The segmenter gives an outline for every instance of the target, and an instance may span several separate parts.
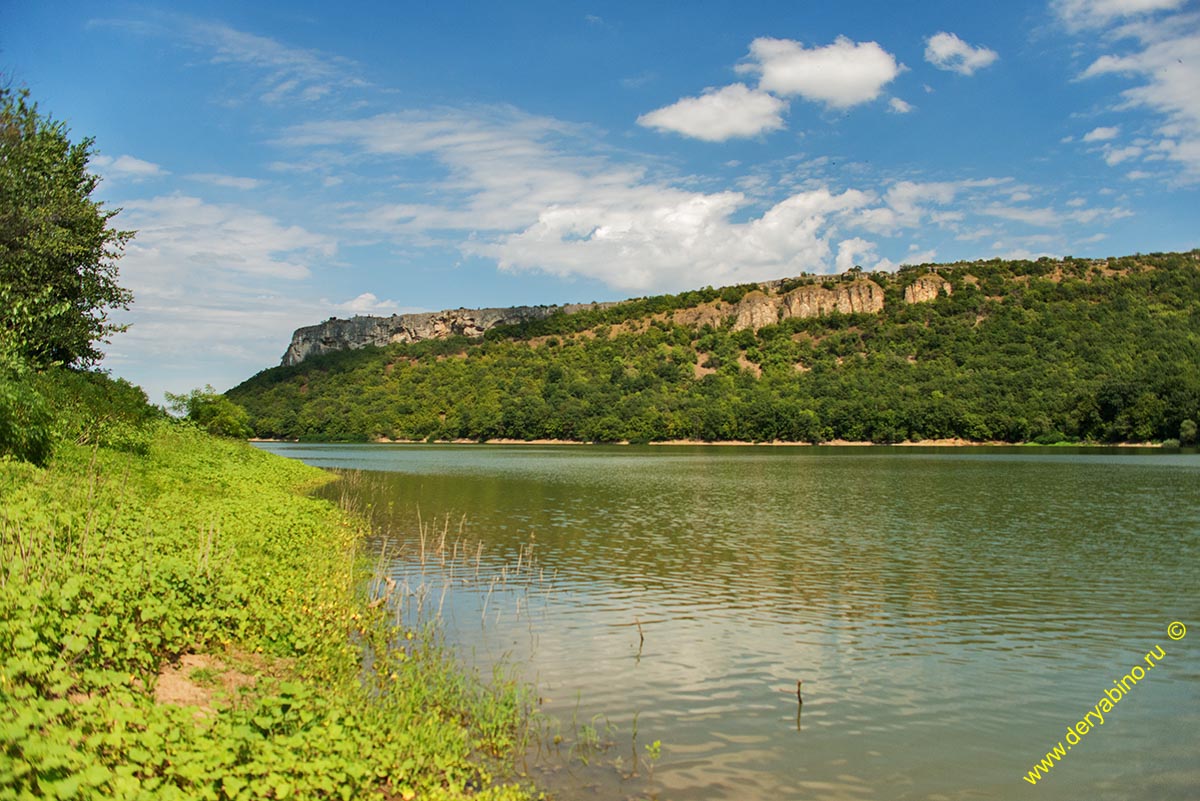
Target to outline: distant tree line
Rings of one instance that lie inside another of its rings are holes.
[[[883,443],[938,438],[1015,442],[1194,440],[1200,403],[1200,252],[1116,258],[1103,267],[1086,260],[988,261],[940,270],[954,291],[928,303],[905,305],[901,294],[928,266],[872,277],[886,289],[884,312],[788,320],[753,331],[725,325],[684,326],[671,322],[671,311],[719,302],[727,313],[751,286],[659,296],[490,332],[485,340],[449,339],[342,352],[264,371],[227,394],[250,415],[250,426],[258,436],[316,440],[554,438],[574,440],[646,442],[675,439],[821,442],[838,439]]]

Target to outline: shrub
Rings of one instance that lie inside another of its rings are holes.
[[[50,458],[53,448],[53,426],[54,418],[46,401],[30,384],[28,379],[12,374],[0,373],[0,457],[6,456],[43,466]]]
[[[195,389],[185,395],[166,394],[172,410],[182,414],[215,436],[243,439],[252,436],[248,412],[223,395],[217,394],[213,386],[206,386],[203,390]]]

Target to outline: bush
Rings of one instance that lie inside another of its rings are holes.
[[[1191,445],[1195,443],[1197,439],[1197,426],[1196,422],[1190,419],[1186,419],[1181,422],[1178,439],[1182,445]]]
[[[103,373],[60,369],[45,370],[34,378],[34,385],[55,411],[54,436],[58,441],[95,446],[133,453],[145,453],[149,447],[151,422],[165,417],[162,410],[150,405],[143,389],[123,379],[113,379]]]
[[[0,372],[0,457],[6,456],[44,466],[52,454],[54,441],[53,430],[54,417],[47,402],[30,384],[28,379],[12,374],[6,375]]]
[[[183,414],[211,434],[217,436],[240,439],[246,439],[253,435],[248,412],[223,395],[217,394],[213,386],[206,386],[203,390],[195,389],[185,395],[166,394],[173,411]]]

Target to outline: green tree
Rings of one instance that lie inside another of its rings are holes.
[[[243,439],[252,436],[249,415],[246,410],[224,396],[217,393],[210,384],[203,389],[195,389],[186,394],[165,393],[172,411],[183,415],[213,435],[226,437]]]
[[[26,92],[0,88],[0,336],[5,350],[36,368],[48,365],[89,366],[102,357],[96,345],[124,327],[108,321],[110,310],[127,308],[132,294],[118,285],[116,262],[133,232],[112,229],[108,223],[118,210],[109,210],[90,198],[100,179],[87,170],[94,140],[87,138],[72,144],[65,125],[41,114]]]
[[[1197,439],[1197,424],[1192,419],[1184,419],[1180,426],[1178,438],[1183,445],[1190,445],[1195,443]]]

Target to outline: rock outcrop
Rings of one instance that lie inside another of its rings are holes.
[[[904,289],[904,301],[909,304],[926,302],[934,300],[942,293],[948,295],[952,294],[952,285],[936,273],[929,273],[919,277],[914,283]]]
[[[734,326],[734,330],[740,330],[748,328],[756,330],[765,326],[776,324],[779,320],[779,298],[767,296],[763,291],[754,290],[746,294],[737,305]]]
[[[546,318],[558,312],[571,313],[586,309],[603,308],[614,304],[607,303],[476,309],[462,308],[437,312],[396,315],[388,317],[358,316],[348,319],[331,318],[323,323],[298,329],[293,334],[292,341],[281,361],[282,366],[298,364],[308,357],[342,350],[443,338],[458,335],[478,338],[493,327]]]
[[[822,316],[837,311],[844,314],[857,313],[877,313],[884,308],[884,291],[879,285],[868,279],[858,279],[847,282],[840,282],[831,288],[816,284],[801,286],[782,295],[770,296],[760,291],[752,291],[746,294],[737,306],[734,329],[739,330],[748,328],[756,330],[784,319]]]
[[[560,312],[570,314],[583,310],[612,307],[617,303],[580,304],[474,309],[463,308],[426,313],[397,315],[388,317],[358,316],[348,319],[331,318],[320,324],[297,329],[282,360],[282,366],[296,365],[308,357],[342,350],[443,338],[453,336],[480,337],[493,327],[543,319]],[[757,330],[789,318],[819,317],[833,313],[879,313],[884,308],[884,290],[879,284],[857,270],[837,277],[828,276],[832,283],[807,283],[785,292],[781,291],[789,284],[794,285],[794,278],[764,282],[743,296],[733,309],[733,330]],[[904,289],[905,303],[927,302],[951,293],[951,284],[935,273],[922,275]],[[679,324],[699,326],[705,324],[720,325],[730,314],[719,301],[675,311],[671,318]]]

